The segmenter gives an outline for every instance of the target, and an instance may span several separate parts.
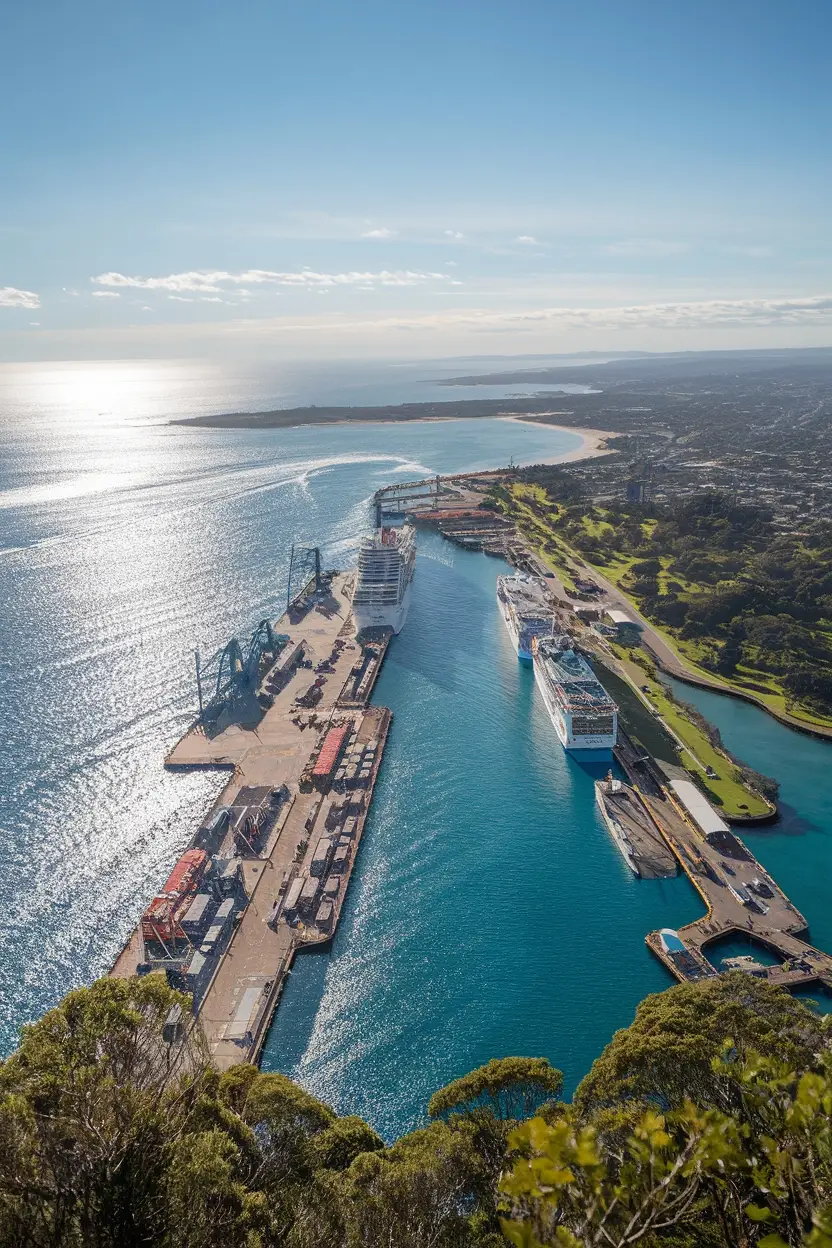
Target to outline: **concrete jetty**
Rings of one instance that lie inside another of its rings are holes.
[[[213,895],[230,878],[230,925],[215,938],[221,941],[202,963],[194,952],[205,933],[193,936],[193,949],[169,946],[172,957],[147,962],[147,922],[138,925],[110,972],[117,977],[164,969],[170,977],[193,975],[197,1014],[213,1060],[219,1069],[258,1059],[288,973],[298,952],[326,947],[336,931],[361,840],[392,717],[390,710],[366,705],[390,639],[381,636],[366,646],[357,643],[350,605],[351,575],[338,573],[327,590],[292,604],[275,626],[288,639],[282,653],[293,658],[292,668],[275,678],[267,669],[251,699],[232,701],[214,721],[197,721],[165,758],[170,769],[221,768],[232,774],[193,842],[211,854]],[[199,960],[201,978],[187,968]],[[207,883],[205,887],[206,905],[214,905]],[[177,929],[177,937],[188,924],[187,915]]]
[[[659,782],[652,770],[641,769],[630,777],[672,853],[702,899],[707,913],[677,930],[687,956],[674,954],[657,930],[646,935],[647,945],[678,980],[698,979],[718,973],[708,958],[708,947],[720,939],[733,936],[749,939],[766,949],[778,959],[777,964],[753,971],[773,983],[789,988],[817,984],[832,991],[832,956],[814,947],[806,938],[808,923],[769,874],[690,781]]]

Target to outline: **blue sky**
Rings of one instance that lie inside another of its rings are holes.
[[[49,0],[27,5],[3,0],[0,162],[0,352],[4,358],[175,354],[388,355],[828,344],[832,341],[832,247],[830,240],[832,97],[828,69],[832,14],[828,0],[664,3],[587,0],[420,0],[291,0],[114,4],[109,0]]]

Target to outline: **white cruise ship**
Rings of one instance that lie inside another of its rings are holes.
[[[566,750],[593,754],[597,757],[609,757],[617,739],[617,706],[583,658],[572,649],[570,638],[552,637],[533,641],[535,678],[560,741]]]
[[[518,574],[511,576],[502,575],[497,578],[497,597],[500,610],[515,649],[520,659],[531,661],[533,638],[551,635],[553,628],[553,612],[546,599],[543,586],[539,579],[531,576]]]
[[[358,560],[358,569],[352,601],[354,618],[357,630],[388,627],[399,634],[408,613],[410,590],[415,568],[416,550],[415,530],[411,525],[406,525],[399,529],[384,526],[362,540]]]

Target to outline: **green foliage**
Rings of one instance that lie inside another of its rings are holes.
[[[576,1091],[575,1103],[586,1116],[604,1112],[614,1118],[622,1105],[634,1098],[677,1109],[688,1097],[701,1106],[722,1106],[723,1085],[714,1079],[712,1061],[720,1054],[723,1038],[731,1035],[740,1054],[754,1049],[765,1056],[777,1056],[799,1070],[809,1066],[824,1042],[825,1028],[822,1020],[784,990],[739,972],[694,984],[678,984],[661,993],[648,995],[639,1005],[632,1025],[616,1033]]]
[[[312,1137],[309,1146],[309,1156],[312,1167],[317,1170],[346,1170],[360,1154],[367,1152],[376,1152],[384,1149],[384,1141],[361,1119],[354,1116],[347,1116],[338,1119],[328,1127]]]
[[[563,1074],[551,1066],[546,1058],[511,1058],[493,1059],[486,1064],[434,1093],[428,1104],[428,1113],[433,1118],[455,1112],[474,1114],[483,1109],[502,1121],[518,1119],[531,1113],[545,1100],[558,1095],[562,1088]]]
[[[497,1059],[441,1089],[430,1101],[432,1121],[389,1146],[359,1117],[344,1117],[284,1076],[242,1065],[220,1075],[210,1065],[196,1025],[175,1049],[162,1042],[162,1024],[172,1004],[188,1005],[156,975],[139,980],[105,980],[76,993],[24,1032],[19,1051],[0,1066],[0,1248],[479,1248],[499,1248],[500,1244],[589,1248],[644,1244],[646,1248],[779,1248],[832,1248],[832,1068],[826,1023],[780,989],[740,974],[668,990],[642,1002],[632,1027],[616,1034],[569,1106],[555,1101],[562,1077],[545,1059]]]
[[[721,1098],[733,1110],[701,1109],[687,1098],[678,1109],[663,1113],[648,1107],[614,1144],[574,1109],[564,1107],[555,1122],[535,1118],[514,1130],[510,1142],[520,1155],[501,1184],[510,1216],[502,1225],[509,1242],[529,1248],[551,1245],[623,1247],[636,1242],[663,1242],[666,1232],[688,1230],[691,1244],[698,1242],[702,1222],[720,1227],[726,1245],[822,1245],[829,1228],[829,1201],[832,1182],[832,1063],[825,1054],[818,1070],[797,1075],[787,1064],[752,1052],[741,1060],[731,1041],[712,1063],[713,1078],[724,1086]],[[757,1240],[758,1227],[767,1233]]]
[[[832,615],[832,542],[826,529],[817,527],[811,539],[775,531],[767,508],[738,504],[729,495],[713,490],[666,506],[650,508],[656,519],[648,538],[641,509],[611,504],[601,513],[583,500],[570,498],[569,470],[527,469],[524,479],[544,487],[553,501],[566,503],[554,523],[541,506],[536,514],[583,556],[616,574],[645,615],[662,627],[678,631],[681,640],[706,643],[696,660],[727,678],[754,687],[742,668],[747,666],[771,675],[787,699],[819,714],[832,714],[832,643],[828,634]]]

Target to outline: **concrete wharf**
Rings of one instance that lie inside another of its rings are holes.
[[[164,763],[170,769],[219,768],[233,773],[201,827],[210,827],[214,813],[261,800],[261,795],[282,791],[286,797],[262,847],[250,846],[240,859],[245,898],[228,942],[199,1001],[198,1016],[212,1059],[219,1069],[258,1059],[272,1018],[295,957],[300,951],[324,948],[332,939],[339,921],[379,771],[392,716],[388,709],[366,705],[390,638],[380,637],[365,654],[357,643],[350,605],[351,575],[337,573],[328,593],[308,595],[303,604],[293,603],[277,623],[276,630],[291,636],[287,648],[302,639],[306,666],[297,667],[266,708],[254,697],[225,709],[215,724],[196,722],[168,755]],[[349,807],[348,845],[339,857],[326,924],[319,925],[315,914],[285,914],[282,907],[294,879],[315,877],[312,861],[320,838],[341,818],[341,832],[346,821],[343,807]],[[309,776],[322,739],[333,727],[343,727],[345,737],[367,761],[356,787],[344,793],[343,804],[329,782],[317,788]],[[113,976],[135,975],[145,955],[140,923],[112,967]],[[240,846],[229,825],[212,848],[218,859],[239,857]],[[322,693],[310,708],[308,694],[315,683]]]
[[[675,959],[662,942],[660,931],[647,934],[646,944],[678,980],[697,979],[717,972],[708,959],[708,947],[722,938],[734,936],[752,940],[778,958],[779,963],[758,972],[771,982],[790,988],[817,984],[832,991],[832,956],[814,947],[806,939],[808,923],[734,831],[705,832],[678,798],[653,760],[638,752],[625,735],[616,753],[617,759],[681,867],[701,897],[706,909],[705,915],[677,930],[690,958]]]

